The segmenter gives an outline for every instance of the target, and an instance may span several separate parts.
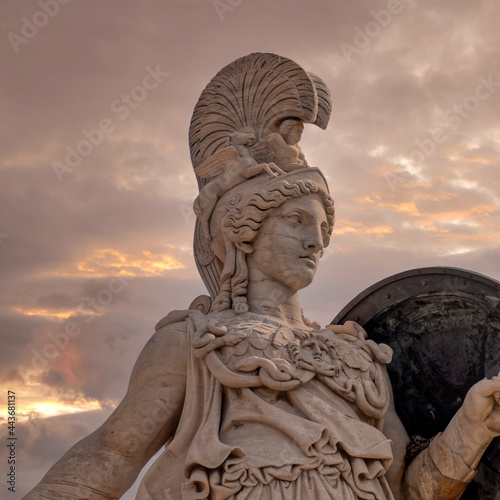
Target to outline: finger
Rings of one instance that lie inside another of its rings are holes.
[[[486,397],[492,396],[495,392],[500,392],[500,376],[496,376],[491,379],[486,378],[482,380],[477,383],[471,388],[475,393],[480,395]]]
[[[325,328],[337,334],[345,332],[344,331],[344,326],[342,325],[327,325]]]

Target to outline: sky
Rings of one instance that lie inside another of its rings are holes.
[[[173,309],[186,309],[195,297],[205,292],[192,255],[193,216],[191,207],[198,190],[190,161],[187,134],[192,111],[205,85],[224,65],[251,52],[269,52],[290,58],[325,81],[332,93],[333,109],[330,125],[325,131],[308,124],[300,144],[310,165],[320,167],[327,177],[336,206],[336,227],[314,283],[300,295],[306,317],[326,325],[356,295],[381,279],[406,270],[430,266],[451,266],[475,271],[499,280],[500,220],[500,35],[498,29],[500,6],[496,0],[355,0],[282,0],[107,0],[4,1],[0,9],[0,92],[0,336],[0,385],[4,397],[9,390],[16,394],[17,470],[16,499],[28,492],[71,445],[101,425],[124,396],[134,362],[153,331],[155,323]],[[7,412],[0,409],[1,436],[6,435]],[[137,484],[122,498],[133,499]]]

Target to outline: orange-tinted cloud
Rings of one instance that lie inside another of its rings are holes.
[[[50,319],[64,320],[75,314],[78,311],[71,309],[64,310],[43,308],[29,307],[22,305],[14,308],[15,311],[27,316],[37,316],[44,317]]]
[[[334,235],[342,235],[347,233],[366,234],[378,236],[380,237],[386,234],[391,234],[394,230],[391,226],[384,225],[374,226],[370,226],[360,221],[344,221],[336,226],[334,230]]]
[[[186,266],[173,256],[167,253],[155,253],[145,250],[133,254],[112,249],[99,249],[75,266],[82,275],[91,276],[108,276],[113,274],[131,276],[155,276],[163,274],[164,272],[176,269],[184,269]]]

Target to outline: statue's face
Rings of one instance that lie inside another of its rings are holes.
[[[288,119],[283,121],[280,128],[280,132],[287,142],[292,142],[290,143],[296,144],[300,141],[304,128],[302,121],[292,119]]]
[[[289,200],[274,210],[261,226],[258,236],[252,244],[253,252],[247,255],[247,263],[250,278],[257,277],[278,281],[292,290],[298,290],[309,285],[313,280],[329,229],[324,207],[320,195],[312,194]]]

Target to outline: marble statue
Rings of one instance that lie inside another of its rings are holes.
[[[188,310],[171,312],[159,323],[136,363],[125,398],[101,428],[72,447],[25,499],[118,499],[132,484],[145,464],[163,446],[163,452],[144,476],[137,500],[356,500],[448,500],[460,498],[489,442],[500,433],[500,376],[482,380],[472,387],[449,426],[411,461],[405,458],[408,436],[396,413],[386,366],[391,361],[392,349],[369,339],[366,332],[354,322],[324,328],[304,318],[296,292],[312,283],[323,249],[328,245],[334,222],[334,207],[325,178],[319,169],[309,166],[298,144],[305,123],[326,127],[331,111],[331,98],[324,82],[288,59],[270,54],[252,54],[235,61],[219,72],[204,90],[195,109],[190,130],[191,156],[201,191],[193,207],[198,217],[194,244],[197,266],[211,296],[197,299]],[[149,421],[149,432],[138,437],[133,430]]]

